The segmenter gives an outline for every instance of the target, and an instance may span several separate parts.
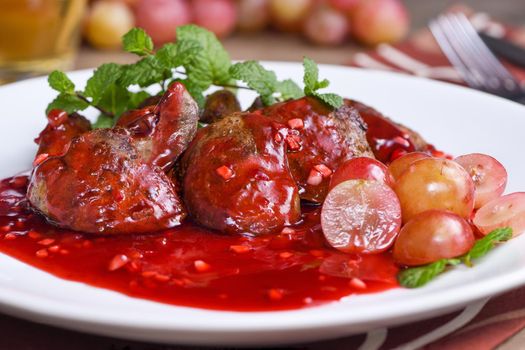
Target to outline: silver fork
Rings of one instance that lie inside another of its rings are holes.
[[[500,96],[520,103],[525,104],[525,90],[521,87],[519,82],[502,64],[484,43],[467,17],[461,13],[449,14],[440,16],[429,23],[430,29],[444,53],[463,79],[470,87]]]

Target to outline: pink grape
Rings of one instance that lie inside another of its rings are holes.
[[[121,47],[121,37],[134,26],[134,18],[133,14],[126,4],[120,2],[106,1],[100,1],[93,4],[86,18],[84,30],[86,38],[90,44],[97,48],[108,49],[115,49]]]
[[[312,8],[313,2],[312,0],[270,0],[270,13],[273,21],[272,23],[279,29],[286,31],[300,31],[304,20]]]
[[[305,21],[303,31],[307,38],[314,43],[324,45],[337,45],[342,43],[345,39],[349,29],[348,22],[344,15],[328,7],[321,7],[310,14]]]
[[[422,152],[412,152],[404,155],[396,159],[390,164],[388,168],[390,172],[395,179],[398,179],[405,170],[413,163],[418,160],[425,158],[430,158],[430,155]]]
[[[382,163],[372,158],[364,157],[357,157],[349,160],[340,165],[331,178],[330,185],[330,189],[345,181],[354,179],[373,180],[381,182],[393,188],[395,181],[387,167]]]
[[[399,234],[394,245],[393,252],[394,259],[397,264],[409,266],[422,265],[430,263],[446,258],[453,258],[464,254],[471,249],[475,241],[475,237],[469,224],[462,218],[450,212],[438,210],[430,210],[419,214],[412,218],[408,223],[404,225]]]
[[[211,31],[218,37],[225,37],[232,33],[235,28],[237,20],[237,9],[231,0],[191,0],[191,6],[193,13],[194,23]]]
[[[403,216],[403,222],[407,222],[416,215],[422,212],[433,209],[448,210],[464,218],[470,218],[474,207],[474,201],[475,189],[474,184],[468,173],[457,163],[450,160],[438,158],[425,158],[417,161],[410,165],[408,169],[399,177],[394,188],[400,200]]]
[[[484,154],[475,153],[461,156],[455,159],[470,175],[475,185],[475,208],[479,208],[490,201],[499,197],[503,194],[507,183],[507,172],[501,163],[494,158]]]
[[[252,32],[260,30],[266,27],[269,21],[269,7],[268,0],[238,0],[237,3],[238,16],[237,27],[242,31],[248,32]]]
[[[137,26],[143,28],[152,38],[154,42],[158,45],[175,40],[175,32],[177,27],[191,22],[191,15],[189,6],[185,0],[138,0],[135,7],[136,21]]]
[[[513,237],[522,234],[525,230],[525,192],[517,192],[494,199],[486,204],[477,211],[473,219],[474,225],[478,228],[481,233],[485,235],[498,228],[509,227],[513,229]]]
[[[339,11],[344,14],[349,14],[354,10],[355,10],[357,6],[361,0],[329,0],[329,4],[335,9]]]
[[[361,180],[350,180],[339,184],[329,192],[323,204],[321,215],[321,223],[324,236],[332,247],[347,253],[378,253],[386,250],[393,244],[401,226],[401,210],[398,198],[390,187],[377,181]]]
[[[409,27],[409,20],[407,12],[403,4],[398,0],[367,0],[359,2],[352,15],[352,32],[356,38],[363,43],[369,45],[376,45],[382,43],[391,43],[399,41],[407,34]]]

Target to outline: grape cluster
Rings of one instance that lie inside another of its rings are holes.
[[[256,32],[270,28],[279,31],[301,34],[311,42],[320,45],[338,45],[351,38],[367,45],[374,45],[385,42],[395,42],[403,38],[408,29],[408,14],[400,0],[91,0],[84,28],[84,38],[96,48],[119,48],[120,38],[134,26],[142,27],[153,39],[157,46],[175,40],[175,30],[178,26],[193,23],[208,29],[221,38],[227,37],[235,31],[248,32]]]

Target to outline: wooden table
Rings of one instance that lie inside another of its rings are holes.
[[[89,335],[60,329],[14,318],[0,315],[0,327],[3,335],[0,339],[0,349],[19,349],[23,350],[36,349],[40,350],[55,349],[68,349],[89,350],[93,349],[134,350],[160,350],[191,349],[187,347],[154,345]],[[305,54],[321,63],[341,64],[347,62],[353,53],[364,49],[351,43],[334,48],[312,46],[299,37],[290,35],[277,35],[271,32],[267,32],[256,36],[236,35],[225,40],[225,44],[233,59],[246,59],[300,61]],[[495,17],[510,23],[525,25],[525,0],[466,0],[462,2],[479,10],[486,11]],[[134,56],[116,52],[98,51],[84,46],[80,52],[75,65],[76,69],[94,67],[106,62],[126,63],[135,60]],[[412,15],[414,29],[424,26],[428,20],[450,5],[452,1],[441,1],[406,0]],[[524,348],[525,338],[525,332],[521,332],[502,346],[501,350],[511,350]],[[341,348],[334,341],[306,346],[299,346],[294,348],[325,349]]]

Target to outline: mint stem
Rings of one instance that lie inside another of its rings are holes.
[[[93,105],[91,101],[84,96],[78,92],[75,93],[75,94],[78,98],[82,100],[94,108],[98,110],[103,114],[109,117],[113,118],[115,117],[114,113],[110,112],[99,106],[95,105]]]
[[[253,91],[255,90],[251,88],[250,87],[234,85],[232,84],[213,84],[213,85],[222,87],[238,89],[241,89]],[[187,76],[187,75],[184,71],[176,70],[175,69],[175,73]]]
[[[248,87],[235,85],[225,84],[218,84],[215,86],[219,86],[229,88],[240,89],[249,90],[253,91],[254,90]]]

